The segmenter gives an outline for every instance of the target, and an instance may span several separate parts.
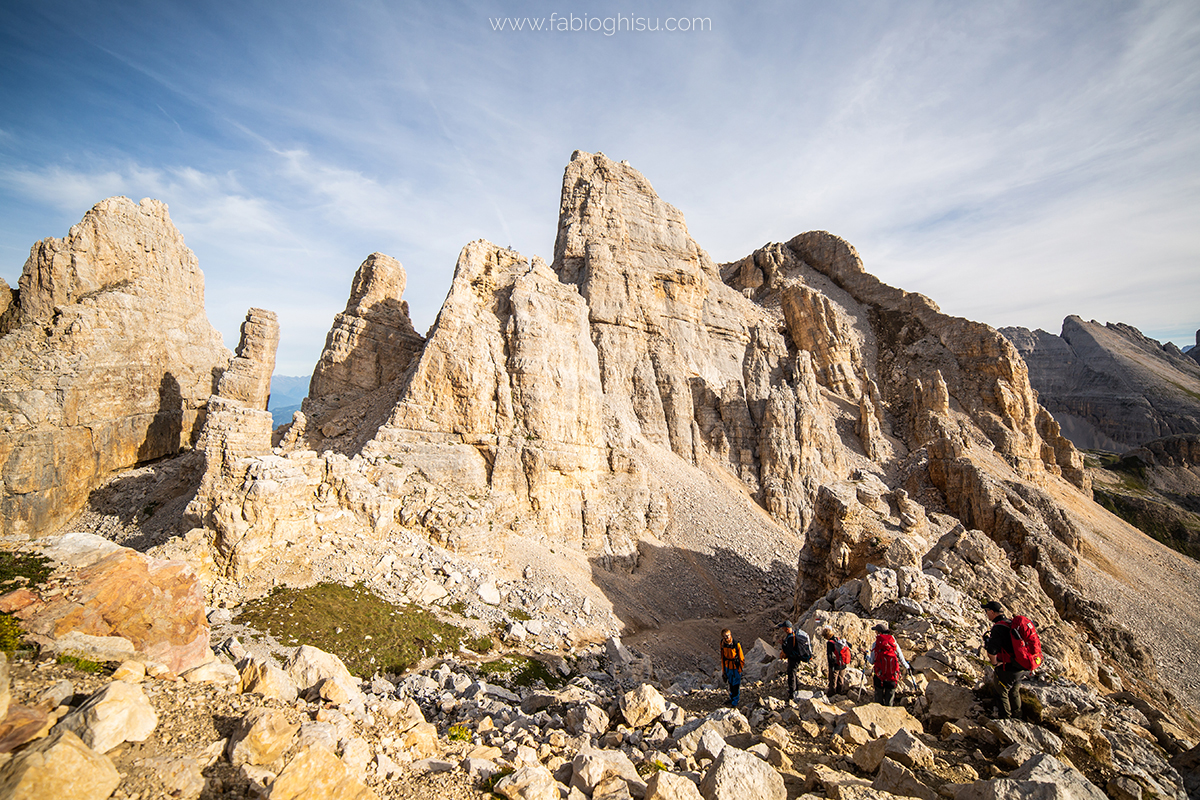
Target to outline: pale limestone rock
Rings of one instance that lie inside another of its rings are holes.
[[[844,721],[858,725],[864,728],[874,736],[890,737],[901,729],[905,729],[915,734],[923,732],[923,725],[904,708],[898,706],[888,707],[873,702],[852,708],[844,715]]]
[[[275,357],[279,341],[279,327],[275,312],[251,307],[241,327],[241,335],[238,349],[228,368],[221,377],[216,394],[220,397],[238,402],[247,408],[266,411],[270,393],[270,380],[274,371]]]
[[[28,631],[49,641],[57,640],[57,650],[70,649],[105,660],[125,661],[135,656],[146,662],[158,662],[177,672],[202,663],[208,656],[210,627],[205,616],[204,590],[191,567],[181,561],[165,561],[143,555],[127,548],[118,548],[72,572],[68,579],[74,591],[57,595],[48,602],[19,611]],[[116,641],[117,636],[129,642]]]
[[[206,780],[202,772],[203,764],[195,758],[162,756],[157,758],[137,762],[139,768],[146,769],[153,773],[166,791],[167,796],[180,800],[196,800],[202,793],[206,785]]]
[[[586,747],[574,758],[571,786],[579,789],[590,796],[602,782],[612,777],[618,778],[627,783],[633,793],[640,797],[644,796],[646,785],[641,779],[629,757],[619,750],[603,750]]]
[[[58,729],[70,731],[78,736],[89,747],[99,753],[105,753],[125,741],[138,742],[145,741],[157,726],[158,718],[149,700],[139,686],[118,681],[109,684],[94,694],[81,706],[62,719],[58,724]]]
[[[1051,800],[1105,800],[1106,795],[1077,770],[1063,764],[1052,756],[1041,754],[1031,759],[1007,777],[988,781],[977,781],[960,788],[955,795],[955,800],[1012,800],[1034,796]]]
[[[688,778],[665,771],[657,771],[648,779],[645,800],[704,800],[696,784]]]
[[[926,688],[924,696],[928,702],[924,714],[929,721],[932,730],[939,730],[947,722],[954,722],[966,718],[970,718],[975,711],[980,709],[979,703],[970,689],[940,681],[931,681]]]
[[[233,665],[212,661],[182,672],[181,677],[189,683],[212,683],[229,686],[240,684],[241,677],[237,669]]]
[[[336,316],[311,382],[309,396],[310,400],[343,405],[361,395],[387,385],[402,376],[414,358],[419,355],[424,342],[411,324],[407,302],[402,300],[407,275],[398,261],[381,253],[372,253],[360,266],[354,278],[345,310]]]
[[[604,710],[591,703],[587,703],[568,709],[566,716],[566,727],[574,735],[584,735],[599,736],[607,731],[610,721]]]
[[[203,276],[193,255],[170,220],[165,204],[147,198],[138,205],[121,196],[98,202],[63,239],[44,239],[33,246],[20,279],[19,299],[14,307],[11,292],[0,292],[0,373],[0,507],[9,531],[39,535],[51,532],[81,509],[88,492],[111,472],[189,448],[203,421],[205,404],[231,355],[205,316]]]
[[[235,731],[230,735],[227,747],[229,760],[236,766],[243,764],[266,766],[276,761],[290,748],[300,728],[299,723],[289,723],[283,711],[264,708],[254,708],[243,717]]]
[[[246,660],[240,673],[241,689],[243,693],[257,694],[265,698],[274,698],[289,703],[295,701],[298,695],[296,684],[285,671],[264,659],[252,657]]]
[[[371,749],[367,741],[361,737],[355,737],[344,743],[341,759],[354,774],[361,774],[366,768],[371,759]]]
[[[15,800],[42,800],[46,798],[71,798],[75,800],[103,800],[109,797],[121,781],[120,775],[107,757],[89,748],[71,730],[59,729],[46,738],[34,744],[0,766],[0,795]]]
[[[493,791],[511,800],[560,800],[559,785],[546,767],[538,765],[521,767],[497,782]]]
[[[271,785],[266,800],[296,800],[307,797],[319,797],[331,800],[377,800],[377,795],[354,775],[342,760],[321,745],[312,745],[294,755]]]
[[[933,751],[918,738],[908,729],[902,728],[887,740],[884,752],[886,757],[893,760],[910,769],[932,769],[934,761]]]
[[[358,680],[353,677],[340,659],[336,656],[309,645],[302,645],[293,652],[286,669],[299,691],[303,692],[315,688],[319,689],[323,682],[329,681],[339,685],[348,699],[362,695]]]
[[[871,785],[873,789],[897,795],[917,798],[921,800],[938,800],[938,792],[921,782],[909,768],[887,757],[883,761],[875,778]]]
[[[734,747],[726,747],[709,769],[700,785],[701,794],[708,800],[735,800],[735,798],[754,797],[766,800],[786,800],[787,793],[782,776],[774,769],[758,757]]]
[[[659,691],[649,684],[642,684],[638,687],[623,694],[620,700],[621,711],[626,721],[631,727],[638,728],[649,724],[660,717],[665,710],[665,700]]]
[[[129,660],[121,663],[112,675],[112,680],[120,680],[129,683],[140,683],[146,678],[146,668],[144,662],[133,660]]]
[[[440,748],[436,726],[427,722],[421,722],[408,729],[401,738],[401,746],[408,751],[414,760],[436,756],[440,753]]]

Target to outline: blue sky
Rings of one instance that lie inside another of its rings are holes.
[[[1200,8],[1194,0],[1147,2],[934,2],[570,3],[422,2],[8,2],[0,5],[0,275],[13,285],[35,240],[64,234],[96,201],[115,194],[164,200],[206,274],[208,316],[232,348],[248,306],[277,310],[283,331],[276,372],[302,375],[312,369],[334,314],[343,308],[355,268],[373,250],[399,258],[409,275],[407,298],[418,331],[430,326],[448,290],[458,250],[476,237],[551,258],[562,171],[574,149],[602,151],[643,171],[662,197],[682,210],[697,241],[721,262],[812,228],[834,231],[856,245],[870,271],[893,285],[929,295],[946,311],[999,326],[1020,325],[1057,332],[1065,315],[1133,324],[1152,337],[1190,345],[1200,322]],[[668,18],[708,18],[701,31],[494,31],[498,18],[549,19],[551,14],[593,18],[642,17],[663,28]]]

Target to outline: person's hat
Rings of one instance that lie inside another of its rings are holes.
[[[884,633],[890,633],[890,628],[888,623],[884,622],[876,625],[872,628],[875,632]]]
[[[992,600],[982,604],[982,608],[985,610],[989,610],[1000,614],[1004,613],[1004,607],[997,601]]]
[[[791,621],[783,621],[775,627],[780,628],[784,628],[791,629],[794,627]]]

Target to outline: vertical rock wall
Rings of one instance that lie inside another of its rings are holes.
[[[231,357],[205,316],[202,272],[161,202],[115,197],[95,205],[64,239],[45,239],[33,245],[16,293],[0,291],[0,333],[0,515],[9,531],[39,535],[53,530],[79,511],[90,490],[109,472],[179,451],[192,444],[203,420],[204,406]]]

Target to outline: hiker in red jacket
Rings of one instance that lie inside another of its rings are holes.
[[[887,706],[894,706],[896,691],[902,675],[901,668],[908,669],[909,666],[898,646],[888,624],[884,622],[877,625],[872,629],[877,633],[876,640],[867,655],[867,661],[874,666],[874,676],[875,702]]]
[[[985,649],[994,668],[995,692],[999,700],[995,713],[996,718],[1022,717],[1022,704],[1019,688],[1022,682],[1032,674],[1031,669],[1040,665],[1042,659],[1040,642],[1032,622],[1025,617],[1015,616],[1010,620],[1005,617],[1005,608],[993,599],[982,606],[992,626],[985,643]]]

